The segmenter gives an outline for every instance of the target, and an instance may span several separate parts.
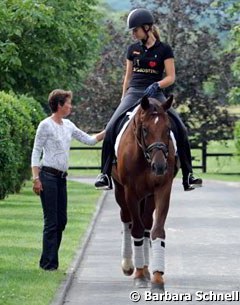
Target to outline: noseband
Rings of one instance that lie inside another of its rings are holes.
[[[163,153],[165,158],[167,159],[168,155],[168,145],[162,142],[155,142],[151,144],[144,149],[142,145],[142,147],[144,155],[146,159],[150,164],[152,160],[151,153],[154,149],[159,150],[161,150]]]

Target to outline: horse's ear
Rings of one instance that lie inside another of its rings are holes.
[[[173,95],[170,95],[168,99],[163,103],[162,102],[162,106],[165,112],[167,110],[172,106],[173,100]]]
[[[142,108],[144,109],[142,110],[147,110],[148,109],[150,104],[149,105],[149,100],[147,96],[145,95],[144,94],[143,98],[142,98],[140,103]]]

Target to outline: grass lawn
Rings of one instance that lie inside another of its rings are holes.
[[[42,233],[42,212],[39,198],[32,193],[30,181],[23,189],[20,194],[12,195],[0,202],[0,276],[0,304],[7,305],[14,305],[18,304],[29,305],[46,305],[50,303],[66,273],[81,239],[90,222],[95,209],[96,202],[100,193],[90,186],[68,181],[68,224],[64,233],[62,244],[60,251],[60,269],[56,272],[44,272],[38,268],[38,262],[41,251]],[[227,181],[240,181],[240,160],[236,157],[209,157],[207,161],[207,166],[208,174],[203,174],[199,169],[193,171],[205,179],[213,179]],[[100,166],[101,151],[86,151],[71,151],[70,156],[70,166]],[[221,143],[215,142],[209,143],[208,152],[227,152],[234,153],[235,149],[233,141],[229,141],[227,146]],[[100,172],[97,170],[72,170],[68,173],[72,176],[95,176]],[[199,165],[201,158],[201,152],[196,150],[191,150],[194,158],[194,165]],[[78,142],[73,142],[73,146],[81,146]]]
[[[71,150],[70,153],[69,166],[100,166],[101,154],[101,150]],[[99,172],[99,170],[68,170],[69,174],[73,176],[96,176]],[[79,147],[90,148],[92,147],[83,144],[75,140],[74,139],[71,146],[74,147]],[[101,142],[94,146],[96,147],[101,147],[102,143]]]
[[[207,159],[207,173],[202,173],[200,168],[193,171],[205,178],[226,181],[233,181],[240,182],[240,157],[238,156],[229,157],[223,156],[216,157],[214,156],[208,156]],[[208,153],[231,153],[236,154],[237,152],[233,141],[229,141],[226,143],[212,141],[209,144],[207,150]],[[201,162],[201,151],[192,149],[192,154],[195,158],[192,165],[199,165]]]
[[[0,202],[0,210],[1,208],[0,220],[0,304],[7,305],[46,305],[50,303],[64,277],[67,270],[73,258],[80,241],[90,221],[95,210],[96,203],[100,193],[92,188],[92,186],[85,185],[75,182],[68,182],[68,223],[63,235],[63,239],[60,251],[60,266],[58,271],[54,272],[46,272],[39,269],[38,262],[41,251],[42,235],[42,211],[39,197],[33,194],[30,181],[22,190],[20,194],[11,195],[6,199]]]

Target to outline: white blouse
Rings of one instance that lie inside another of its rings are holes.
[[[90,145],[95,145],[97,141],[96,137],[88,135],[88,134],[76,127],[76,125],[67,119],[63,119],[63,124],[59,124],[55,122],[52,118],[49,117],[41,121],[37,129],[32,153],[31,162],[31,166],[38,166],[36,167],[45,166],[51,167],[63,171],[67,171],[68,167],[69,152],[72,138],[76,139],[81,142]]]

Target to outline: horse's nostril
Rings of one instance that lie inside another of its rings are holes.
[[[159,176],[164,174],[166,170],[166,164],[162,165],[164,164],[160,164],[152,163],[151,167],[153,172],[155,173],[155,175]]]

